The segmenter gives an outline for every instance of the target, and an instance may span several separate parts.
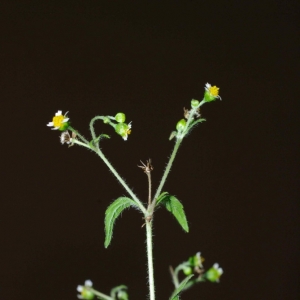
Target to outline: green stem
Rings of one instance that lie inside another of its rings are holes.
[[[147,244],[147,248],[148,268],[148,272],[149,288],[149,292],[150,300],[155,300],[155,293],[154,276],[153,257],[153,253],[152,234],[152,221],[147,221],[146,219],[146,224]]]
[[[141,202],[128,186],[124,180],[122,179],[118,173],[111,164],[100,149],[95,150],[95,151],[98,155],[104,162],[110,170],[115,176],[128,193],[137,204],[142,212],[146,215],[147,211],[146,209]]]
[[[180,145],[182,141],[182,139],[177,139],[171,155],[169,161],[165,170],[163,176],[161,180],[158,188],[154,197],[154,199],[157,199],[161,192],[166,180],[169,173],[174,160]]]
[[[75,139],[72,141],[75,145],[76,144],[82,146],[86,148],[91,149],[91,147],[89,145],[79,141]]]
[[[93,148],[93,149],[104,162],[117,179],[129,194],[135,202],[136,202],[140,209],[144,214],[145,216],[146,212],[146,209],[141,202],[128,186],[124,180],[123,180],[115,169],[108,160],[100,149],[99,144],[98,142],[95,146],[97,148]],[[94,131],[94,125],[95,121],[99,120],[103,120],[107,119],[107,117],[99,116],[95,116],[90,122],[90,129],[93,141],[94,140],[96,139],[95,129]]]
[[[100,292],[99,292],[92,288],[89,288],[90,291],[102,300],[114,300],[113,298]]]
[[[83,141],[88,144],[89,142],[76,130],[70,126],[69,125],[68,129],[73,132]]]
[[[177,135],[177,139],[170,158],[162,178],[153,200],[157,199],[160,194],[165,183],[176,155],[180,145],[183,139],[188,132],[189,130],[189,126],[190,124],[193,120],[198,108],[199,108],[205,103],[204,98],[199,104],[197,107],[191,109],[189,116],[186,123],[185,129],[181,134]]]

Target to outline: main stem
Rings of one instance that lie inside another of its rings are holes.
[[[147,221],[146,219],[146,225],[147,243],[147,247],[148,267],[148,272],[149,288],[149,292],[150,300],[155,300],[155,293],[154,276],[153,257],[153,253],[152,234],[152,219],[151,221]]]

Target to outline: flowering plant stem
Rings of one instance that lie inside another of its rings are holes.
[[[92,288],[89,288],[90,291],[100,299],[103,300],[113,300],[115,299],[98,291]]]
[[[144,214],[145,216],[146,212],[147,214],[146,209],[141,202],[128,186],[124,180],[121,177],[108,160],[100,149],[95,150],[95,151],[104,162],[117,179],[129,194],[139,207],[140,209]]]
[[[180,145],[182,141],[182,139],[177,139],[177,140],[174,147],[168,163],[162,178],[160,182],[159,186],[155,194],[154,199],[157,199],[160,194],[165,183],[168,175],[170,171],[174,160],[178,151]]]
[[[150,300],[155,300],[155,294],[154,275],[153,258],[153,254],[152,235],[152,221],[148,222],[147,220],[146,222],[146,226],[147,244],[147,250],[148,266],[149,290]]]
[[[146,231],[146,248],[148,268],[149,292],[149,300],[155,300],[154,268],[153,263],[153,239],[152,241],[153,216],[156,208],[159,204],[165,206],[167,210],[171,212],[185,231],[188,232],[188,226],[183,206],[178,199],[167,192],[162,192],[164,186],[180,146],[184,138],[194,126],[206,120],[200,118],[200,108],[204,103],[213,101],[218,98],[221,99],[218,93],[219,88],[206,83],[204,99],[200,102],[194,99],[191,102],[191,109],[189,110],[184,108],[184,119],[179,120],[176,126],[177,131],[173,131],[169,139],[176,137],[176,141],[163,175],[155,194],[152,199],[151,171],[153,170],[150,158],[145,165],[143,162],[141,167],[148,178],[148,200],[147,206],[140,201],[109,161],[101,150],[100,145],[100,141],[104,138],[110,138],[105,134],[96,135],[94,124],[97,120],[101,120],[106,124],[112,126],[117,134],[118,134],[126,141],[131,131],[131,122],[125,123],[126,118],[124,113],[117,113],[115,117],[111,116],[97,116],[92,119],[89,124],[92,140],[89,141],[75,129],[71,127],[67,114],[62,115],[62,111],[58,111],[53,118],[47,125],[63,131],[60,142],[69,144],[69,146],[76,144],[89,149],[96,153],[102,160],[131,197],[120,197],[113,202],[106,210],[105,224],[106,238],[104,243],[106,248],[110,244],[114,222],[123,210],[131,206],[138,207],[144,216]],[[193,275],[190,274],[180,283],[178,276],[179,271],[183,271],[186,275],[186,270],[191,269],[191,260],[181,264],[174,270],[170,266],[170,270],[175,288],[175,290],[170,299],[179,299],[179,293],[188,288],[197,282],[206,280],[201,274],[202,267],[200,253],[199,251],[192,261],[198,258],[197,263],[194,267],[194,271],[200,274],[198,278],[190,280]],[[87,280],[84,287],[78,285],[78,290],[82,299],[91,299],[85,293],[87,290],[100,299],[105,300],[124,299],[111,293],[111,297],[93,289],[91,281]],[[219,278],[223,272],[222,268],[216,263],[207,273],[206,277],[211,281],[218,282]],[[121,288],[128,288],[124,286],[118,286],[115,291]],[[71,137],[67,130],[73,132]]]

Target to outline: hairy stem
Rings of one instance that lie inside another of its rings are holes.
[[[150,207],[151,203],[151,191],[152,187],[151,180],[151,172],[147,172],[146,175],[147,173],[148,181],[148,207]]]
[[[201,107],[205,102],[204,98],[199,104],[197,107],[191,109],[189,115],[187,119],[185,130],[179,135],[177,135],[177,139],[168,163],[158,188],[156,192],[154,197],[154,201],[157,199],[160,194],[165,183],[176,155],[178,151],[180,145],[183,139],[188,132],[190,123],[194,120],[194,117],[197,113],[197,109]]]
[[[182,141],[182,139],[177,139],[175,144],[173,150],[166,168],[164,172],[163,176],[161,180],[158,188],[155,194],[154,199],[157,199],[160,194],[165,183],[168,175],[171,169],[173,162],[178,151],[180,145]]]
[[[83,141],[88,144],[88,141],[76,130],[70,126],[69,127],[68,129],[76,134],[76,136],[77,136]]]
[[[100,299],[103,300],[114,300],[113,298],[109,296],[97,291],[92,288],[89,289],[89,290]]]
[[[124,180],[121,177],[108,160],[100,149],[98,149],[95,151],[104,162],[117,179],[125,189],[132,198],[137,204],[142,212],[145,214],[146,214],[146,209],[141,202],[128,186]]]
[[[155,300],[155,293],[154,276],[153,257],[153,253],[152,234],[152,221],[147,221],[146,219],[146,224],[147,244],[147,248],[148,268],[148,272],[149,288],[149,292],[150,300]]]

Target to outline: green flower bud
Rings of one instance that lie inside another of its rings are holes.
[[[192,274],[193,271],[191,267],[185,267],[183,270],[184,274],[187,276],[191,274]]]
[[[219,279],[220,277],[223,273],[223,269],[219,267],[219,264],[217,263],[215,263],[212,268],[211,268],[207,271],[205,275],[208,280],[212,282],[219,282]]]
[[[197,252],[196,255],[193,256],[189,258],[189,262],[192,267],[198,267],[203,268],[202,261],[203,263],[204,259],[205,258],[201,257],[201,253],[199,252]]]
[[[117,113],[115,117],[115,120],[119,123],[124,123],[126,119],[126,117],[124,113]]]
[[[179,130],[179,132],[184,130],[185,126],[186,126],[186,122],[185,119],[182,119],[177,123],[176,128],[178,132]]]
[[[115,131],[125,140],[127,140],[128,136],[131,132],[131,123],[128,124],[124,123],[118,123],[115,127]]]
[[[192,108],[196,108],[198,106],[200,102],[197,100],[193,99],[192,101],[191,99],[191,106]]]
[[[117,298],[121,300],[128,300],[128,294],[124,291],[119,291],[117,295]]]

